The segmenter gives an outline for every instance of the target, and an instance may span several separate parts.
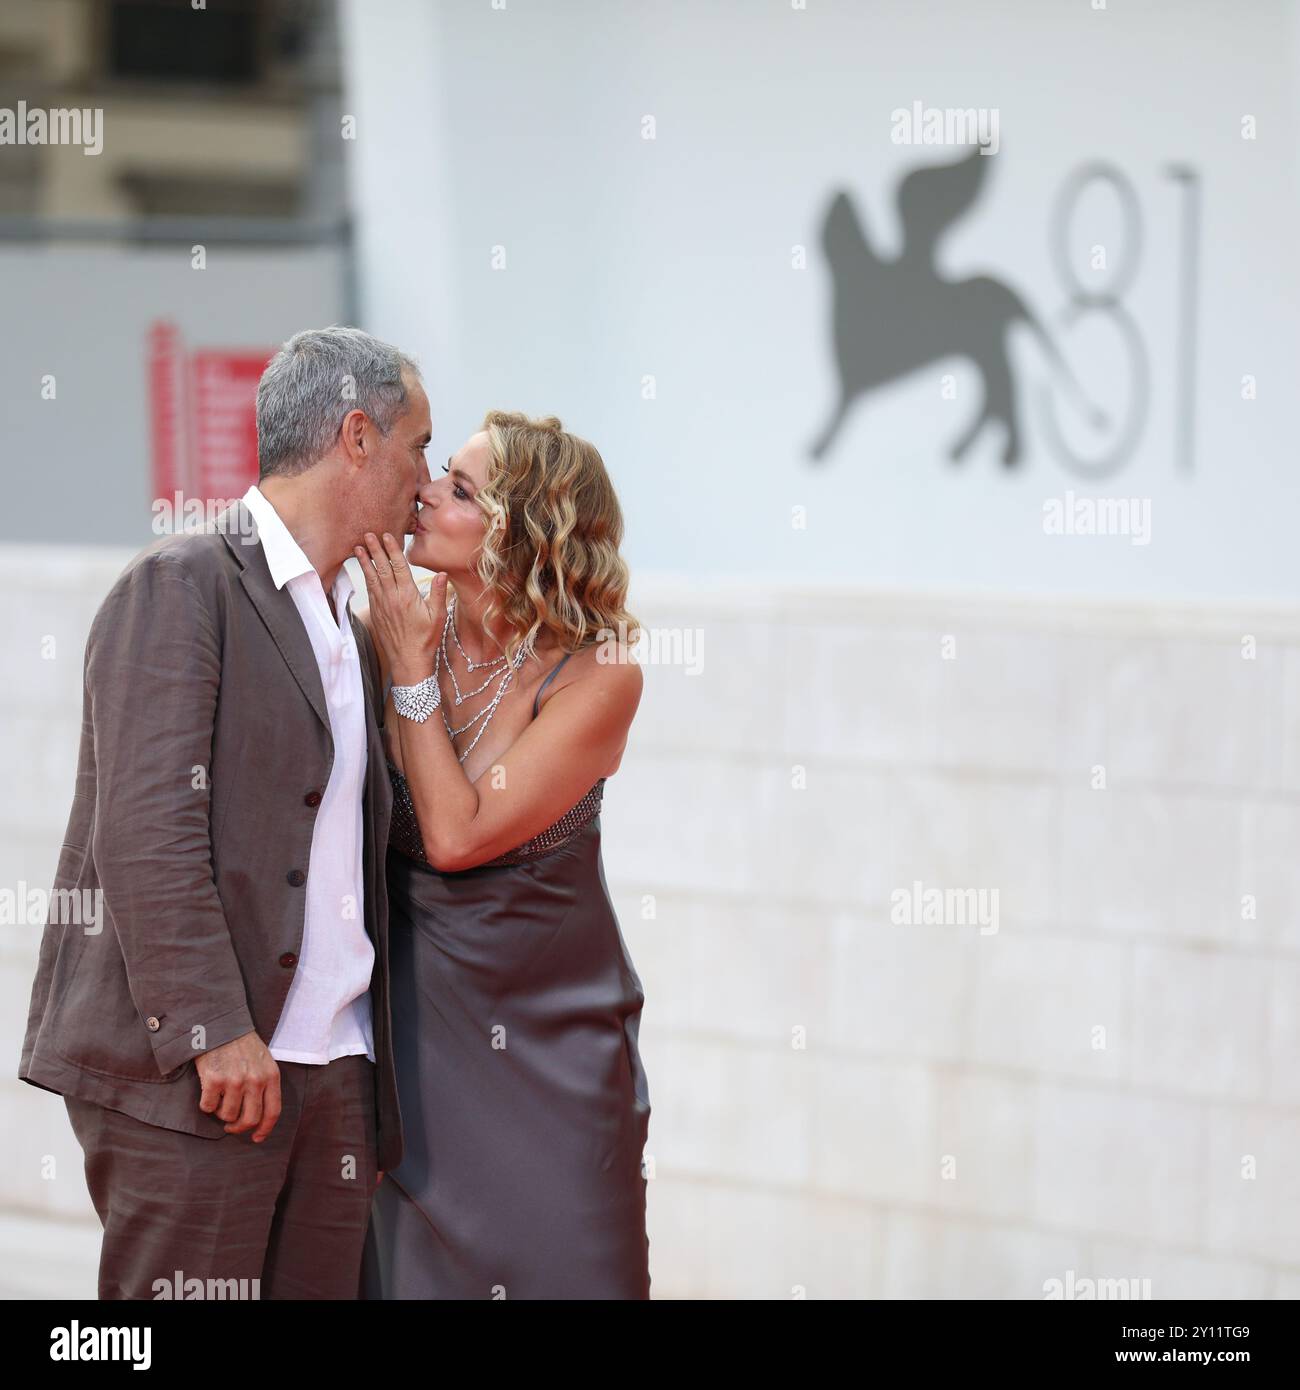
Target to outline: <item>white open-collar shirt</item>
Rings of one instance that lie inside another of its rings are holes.
[[[321,1065],[341,1056],[363,1054],[375,1061],[370,990],[375,951],[364,927],[363,802],[367,755],[365,700],[359,657],[348,611],[354,584],[341,564],[332,591],[337,618],[330,611],[320,577],[266,496],[253,484],[242,498],[257,523],[259,539],[277,590],[287,587],[309,636],[323,685],[334,749],[333,761],[315,820],[307,876],[304,932],[293,981],[268,1049],[277,1060]]]

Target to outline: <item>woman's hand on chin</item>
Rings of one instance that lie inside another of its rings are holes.
[[[415,684],[433,673],[434,650],[441,636],[446,617],[447,574],[435,574],[426,599],[420,592],[399,542],[387,531],[381,539],[367,531],[364,546],[353,547],[366,583],[372,630],[388,655],[393,682],[400,685]]]

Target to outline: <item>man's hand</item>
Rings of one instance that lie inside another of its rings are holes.
[[[237,1134],[256,1128],[251,1140],[257,1144],[268,1136],[281,1114],[280,1068],[255,1030],[202,1054],[195,1060],[202,1087],[200,1110],[225,1121],[226,1133]]]

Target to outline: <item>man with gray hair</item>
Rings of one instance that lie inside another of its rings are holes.
[[[348,611],[353,588],[343,563],[369,532],[400,537],[413,530],[432,425],[416,365],[394,348],[350,327],[297,333],[266,366],[256,398],[260,481],[203,532],[163,537],[129,563],[99,608],[86,643],[81,759],[54,888],[102,891],[103,917],[93,931],[46,921],[19,1073],[25,1082],[63,1094],[104,1231],[99,1274],[100,1298],[211,1297],[234,1287],[268,1298],[354,1298],[376,1175],[397,1165],[402,1149],[389,1015],[385,857],[392,796],[380,734],[379,669],[367,628]]]

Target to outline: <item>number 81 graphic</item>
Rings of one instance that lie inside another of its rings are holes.
[[[1102,314],[1118,334],[1128,366],[1129,396],[1116,436],[1102,454],[1078,454],[1066,440],[1057,419],[1053,388],[1045,383],[1039,389],[1039,409],[1047,441],[1066,467],[1089,480],[1109,477],[1125,465],[1141,440],[1149,411],[1150,369],[1142,335],[1121,299],[1136,277],[1141,252],[1142,220],[1137,194],[1128,178],[1113,165],[1095,161],[1080,167],[1066,180],[1057,199],[1051,221],[1051,252],[1069,299],[1056,321],[1058,335],[1066,335],[1084,318]],[[1179,321],[1175,416],[1175,458],[1178,469],[1190,474],[1193,466],[1193,387],[1196,364],[1196,285],[1199,242],[1200,183],[1195,171],[1184,165],[1170,165],[1165,171],[1182,189],[1181,250],[1179,269]],[[1081,195],[1094,183],[1111,187],[1118,201],[1123,229],[1123,253],[1101,289],[1084,286],[1069,256],[1068,231]]]

